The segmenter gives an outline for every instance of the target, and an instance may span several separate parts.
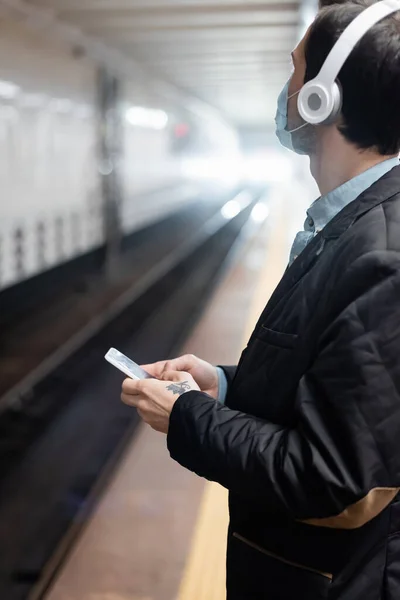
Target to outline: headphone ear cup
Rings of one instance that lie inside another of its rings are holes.
[[[314,79],[304,85],[299,94],[298,99],[298,112],[305,122],[315,125],[326,124],[335,120],[341,109],[341,90],[336,82],[328,86],[324,82]]]
[[[310,82],[307,82],[301,89],[298,96],[297,101],[297,106],[299,114],[305,122],[309,122],[309,113],[308,106],[310,91]]]
[[[341,84],[337,81],[335,81],[332,87],[332,93],[333,105],[332,109],[331,114],[322,124],[327,125],[333,124],[338,118],[341,112],[343,100]]]

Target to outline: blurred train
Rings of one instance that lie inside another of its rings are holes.
[[[9,20],[3,28],[0,40],[0,176],[2,184],[2,199],[0,203],[0,291],[113,241],[115,237],[128,235],[178,209],[184,203],[197,198],[200,189],[209,194],[228,193],[242,184],[255,183],[264,185],[272,180],[291,177],[292,159],[271,150],[259,155],[243,157],[237,132],[216,109],[142,70],[130,73],[111,68],[82,48],[47,32],[43,35],[23,22]]]
[[[147,77],[132,80],[107,73],[103,67],[84,53],[31,31],[23,24],[9,22],[3,30],[0,42],[0,174],[2,185],[2,199],[0,203],[0,290],[105,244],[107,233],[105,204],[113,202],[117,211],[122,235],[132,232],[176,209],[198,191],[188,159],[197,155],[238,156],[239,144],[235,131],[212,108],[185,98],[176,102],[163,93],[163,85]]]

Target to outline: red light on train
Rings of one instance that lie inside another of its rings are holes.
[[[174,134],[176,138],[182,138],[186,137],[189,133],[190,129],[188,124],[184,123],[180,123],[176,125],[174,130]]]

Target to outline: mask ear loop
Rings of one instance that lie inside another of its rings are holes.
[[[289,133],[291,134],[300,130],[310,124],[307,122],[305,122],[305,123],[298,127],[294,129],[290,130],[288,130],[288,134]]]
[[[296,128],[291,130],[287,130],[289,134],[291,134],[300,130],[310,124],[307,122],[303,123],[303,124]],[[298,91],[288,96],[288,100],[289,100],[300,93],[301,90]]]

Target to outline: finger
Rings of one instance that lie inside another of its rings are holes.
[[[136,396],[129,394],[122,393],[121,396],[121,400],[125,405],[136,407],[139,401],[139,396]]]
[[[156,378],[160,378],[162,373],[164,369],[165,361],[160,361],[158,362],[149,364],[141,365],[140,364],[141,368],[148,372],[151,375]]]
[[[187,380],[192,378],[190,374],[186,372],[182,371],[167,371],[163,373],[163,380],[166,381],[178,382]]]
[[[164,372],[175,371],[189,371],[194,366],[195,358],[193,355],[184,355],[172,360],[165,361],[164,366],[163,372],[162,374],[164,378]]]
[[[126,394],[136,395],[141,393],[141,382],[140,380],[136,380],[129,378],[128,378],[123,381],[122,387],[122,391]]]
[[[146,420],[146,416],[145,412],[140,409],[137,409],[137,412],[141,419],[145,422],[147,422]]]
[[[123,403],[129,406],[134,406],[136,401],[134,396],[123,393],[121,393],[120,398]]]

